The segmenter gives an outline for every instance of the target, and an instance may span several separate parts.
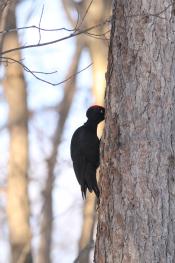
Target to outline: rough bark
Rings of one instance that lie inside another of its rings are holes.
[[[171,263],[175,262],[175,251],[174,247],[175,237],[175,116],[175,52],[174,8],[171,1],[157,0],[140,1],[132,0],[114,0],[112,24],[107,77],[106,104],[106,121],[104,134],[101,147],[101,176],[100,183],[102,192],[98,219],[98,225],[95,258],[95,263],[123,263],[166,262]]]
[[[8,174],[7,197],[7,208],[9,231],[12,255],[12,263],[31,263],[32,261],[30,245],[31,237],[31,233],[29,225],[29,207],[27,187],[28,185],[27,175],[28,165],[28,134],[27,121],[28,117],[27,106],[26,84],[24,79],[23,70],[17,63],[10,63],[10,59],[8,65],[5,65],[5,78],[3,84],[9,108],[9,124],[10,140],[9,161]],[[4,36],[3,46],[7,49],[19,45],[17,33],[13,32],[14,33],[9,33]],[[14,1],[9,10],[6,23],[6,28],[11,28],[16,26],[15,17],[15,4]],[[20,60],[20,56],[19,52],[14,52],[9,55],[9,58]]]

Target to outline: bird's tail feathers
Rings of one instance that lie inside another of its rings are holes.
[[[94,167],[90,164],[88,164],[87,167],[85,176],[85,180],[87,187],[89,191],[90,192],[94,191],[98,199],[100,194],[100,193],[97,182],[96,177],[96,168]]]
[[[84,199],[86,199],[86,195],[87,187],[84,183],[81,187],[82,197]]]
[[[100,194],[100,192],[97,184],[96,186],[94,186],[93,190],[95,193],[97,198],[99,198]]]

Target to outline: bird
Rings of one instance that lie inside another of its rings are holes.
[[[72,162],[73,162],[73,167],[77,180],[80,185],[83,199],[86,199],[86,195],[87,189],[91,192],[93,191],[99,200],[100,193],[97,182],[96,177],[96,171],[99,165],[99,149],[100,141],[97,135],[97,127],[100,122],[104,120],[105,116],[105,108],[101,106],[97,105],[93,105],[88,109],[86,113],[87,121],[74,132],[71,141],[70,149]]]

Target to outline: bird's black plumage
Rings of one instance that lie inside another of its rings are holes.
[[[72,137],[71,144],[71,159],[72,157],[74,171],[81,188],[83,198],[86,198],[86,194],[87,188],[90,192],[94,191],[98,199],[100,192],[97,184],[96,175],[96,170],[99,165],[99,144],[100,142],[97,136],[97,124],[104,120],[105,108],[96,105],[91,107],[87,110],[86,115],[88,119],[86,123],[75,131]]]

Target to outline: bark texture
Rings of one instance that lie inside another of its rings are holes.
[[[114,0],[107,78],[106,105],[106,123],[101,148],[101,177],[100,182],[102,194],[98,218],[98,225],[95,256],[95,263],[131,263],[166,263],[175,263],[175,251],[174,247],[175,241],[175,84],[175,16],[172,1],[156,0],[139,1],[133,0]]]
[[[8,58],[9,63],[5,66],[5,78],[3,83],[8,104],[9,110],[9,124],[10,138],[9,161],[8,174],[7,197],[7,208],[9,231],[12,255],[11,262],[16,263],[31,263],[32,261],[30,242],[31,240],[31,233],[29,225],[29,207],[27,187],[28,185],[27,175],[28,165],[28,131],[27,122],[28,118],[27,105],[26,84],[24,79],[23,70],[17,63],[13,63],[11,59],[18,61],[21,59],[19,51],[11,53]],[[18,40],[18,36],[16,32],[5,34],[3,42],[3,47],[8,49],[19,46]],[[16,27],[15,12],[15,3],[14,1],[7,13],[6,29],[14,28]]]

